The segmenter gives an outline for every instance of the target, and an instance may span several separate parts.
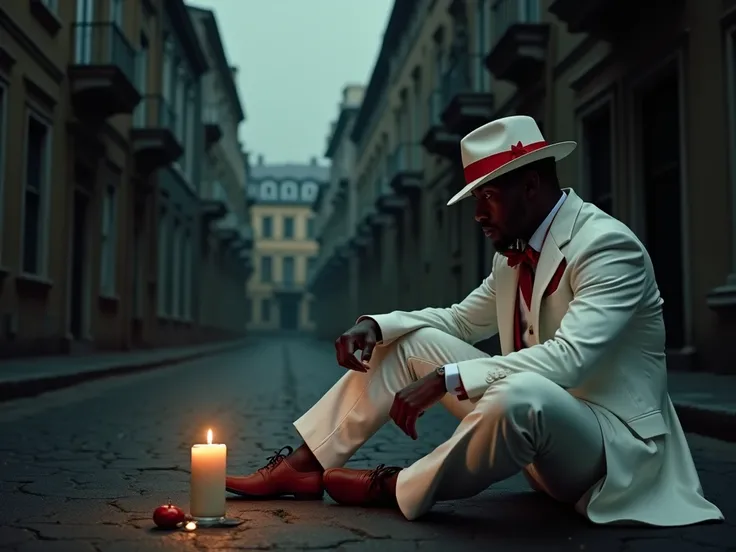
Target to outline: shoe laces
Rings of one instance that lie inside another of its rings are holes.
[[[267,459],[268,461],[266,465],[259,469],[259,471],[264,470],[271,470],[281,463],[286,457],[293,453],[293,448],[289,446],[285,446],[279,450],[275,451],[274,454]],[[286,451],[286,453],[283,452]]]
[[[369,472],[368,477],[370,482],[369,489],[373,489],[375,487],[381,488],[385,483],[386,479],[400,472],[402,468],[398,467],[388,466],[381,464]]]

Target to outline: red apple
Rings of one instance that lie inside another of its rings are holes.
[[[169,500],[168,504],[157,507],[153,514],[153,520],[157,526],[166,529],[173,529],[180,523],[184,522],[186,520],[186,516],[183,510],[174,505],[173,506]]]

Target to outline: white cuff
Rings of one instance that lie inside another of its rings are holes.
[[[457,396],[461,392],[457,390],[461,385],[461,381],[459,371],[457,364],[449,364],[444,366],[445,372],[445,382],[447,391],[452,394]]]

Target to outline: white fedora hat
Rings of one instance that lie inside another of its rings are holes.
[[[466,186],[448,201],[447,206],[452,205],[470,196],[473,190],[493,179],[523,166],[545,158],[552,157],[557,161],[569,155],[575,149],[577,142],[569,141],[550,144],[546,142],[534,119],[528,116],[511,116],[487,123],[466,135],[461,141],[460,146]]]

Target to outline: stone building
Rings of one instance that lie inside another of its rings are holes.
[[[203,112],[205,152],[199,194],[203,201],[202,218],[200,290],[199,297],[199,321],[202,328],[218,333],[224,329],[236,334],[241,333],[247,325],[246,310],[246,282],[252,271],[251,259],[253,243],[253,234],[246,199],[247,181],[246,160],[238,135],[240,125],[245,119],[245,113],[236,86],[237,68],[229,66],[215,15],[211,10],[189,7],[211,70],[203,76]]]
[[[355,305],[357,301],[358,265],[357,260],[343,239],[357,223],[358,209],[355,181],[352,177],[355,160],[355,146],[349,137],[362,102],[365,88],[357,85],[349,85],[344,88],[338,115],[327,138],[325,157],[331,160],[329,183],[321,189],[318,197],[313,206],[316,220],[316,233],[319,238],[319,252],[314,269],[309,276],[308,285],[322,303],[314,308],[316,330],[319,337],[334,337],[344,330],[342,317],[335,317],[331,314],[345,309],[356,310],[346,305]],[[330,263],[330,268],[324,265]]]
[[[310,332],[314,329],[313,303],[311,294],[306,290],[307,274],[312,270],[318,251],[312,206],[329,179],[329,168],[320,166],[315,158],[308,164],[266,164],[260,155],[257,163],[251,166],[248,192],[255,235],[254,255],[256,259],[254,272],[248,283],[248,331],[266,332],[280,330]]]
[[[33,0],[1,3],[0,10],[0,227],[0,356],[190,343],[214,336],[212,332],[203,333],[199,320],[199,244],[201,237],[201,204],[198,187],[204,148],[201,77],[210,69],[188,12],[182,0],[98,1]]]
[[[393,5],[379,54],[351,133],[356,158],[351,180],[360,216],[344,233],[336,219],[324,226],[325,234],[341,235],[341,245],[318,263],[322,270],[313,278],[318,304],[330,310],[316,318],[332,321],[328,333],[351,323],[359,313],[448,305],[463,298],[489,272],[493,251],[474,221],[472,200],[448,209],[446,202],[463,184],[458,144],[461,136],[484,122],[514,113],[535,116],[548,140],[578,140],[579,150],[558,165],[562,182],[632,227],[646,244],[654,263],[664,301],[670,369],[733,371],[736,290],[735,137],[734,31],[736,3],[689,0],[638,3],[635,20],[631,18],[631,4],[607,0],[583,3],[571,0],[398,0]],[[359,264],[355,282],[336,288],[322,283],[339,277],[339,264],[331,258],[343,253]]]

